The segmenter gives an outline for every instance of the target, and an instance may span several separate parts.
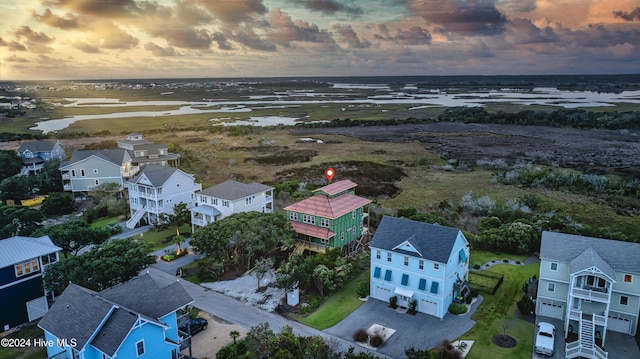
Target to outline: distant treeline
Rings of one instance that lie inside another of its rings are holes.
[[[595,128],[616,130],[621,129],[640,129],[640,111],[634,111],[620,112],[616,111],[606,112],[594,112],[577,109],[561,109],[549,112],[528,110],[512,113],[500,111],[496,112],[490,112],[481,107],[453,107],[447,109],[436,118],[417,118],[411,117],[404,119],[357,120],[347,119],[336,119],[328,122],[312,123],[300,123],[295,126],[309,128],[335,127],[378,126],[444,122],[482,123],[525,125],[564,127],[587,129]]]
[[[0,132],[0,142],[18,141],[29,140],[38,140],[46,138],[46,136],[39,134],[22,133],[18,133]]]

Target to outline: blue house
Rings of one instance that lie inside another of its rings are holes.
[[[47,293],[43,290],[42,276],[43,268],[49,264],[58,261],[58,252],[62,250],[54,244],[48,236],[37,238],[17,236],[0,240],[0,303],[2,304],[0,312],[0,329],[6,330],[16,326],[42,317],[48,310]]]
[[[21,143],[17,151],[23,162],[23,167],[21,171],[22,175],[39,173],[38,172],[43,168],[46,161],[52,161],[56,160],[60,161],[64,160],[66,156],[64,147],[61,142],[58,141],[42,140]]]
[[[173,359],[181,357],[180,353],[181,345],[187,335],[177,330],[182,319],[188,320],[188,312],[183,309],[194,301],[178,282],[162,287],[153,280],[149,274],[144,274],[126,282],[100,292],[96,292],[71,283],[37,325],[44,330],[48,356],[60,359],[150,358]]]
[[[382,220],[370,244],[371,260],[370,297],[388,302],[391,297],[396,296],[398,306],[409,307],[412,301],[416,301],[416,311],[443,318],[454,298],[464,298],[469,294],[468,275],[468,262],[469,252],[467,240],[459,229],[444,226],[385,216]]]

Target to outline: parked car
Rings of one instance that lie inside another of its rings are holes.
[[[185,333],[191,333],[189,334],[193,335],[203,330],[205,330],[208,324],[207,320],[203,318],[194,318],[196,319],[191,319],[188,324],[180,327],[179,326],[179,330]],[[189,328],[190,328],[190,332],[189,332]]]
[[[555,325],[545,322],[540,322],[537,326],[537,332],[535,342],[534,351],[537,353],[542,355],[553,356],[554,352],[555,338]]]

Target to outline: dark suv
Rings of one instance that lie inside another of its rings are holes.
[[[207,320],[203,318],[194,318],[196,319],[191,319],[188,324],[183,326],[179,327],[179,330],[186,333],[189,333],[189,326],[190,328],[190,334],[193,335],[203,330],[205,330],[208,324]]]

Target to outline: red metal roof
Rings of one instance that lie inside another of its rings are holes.
[[[315,193],[321,191],[326,193],[331,196],[350,189],[355,188],[357,184],[349,180],[342,180],[314,190]]]
[[[322,227],[318,227],[313,225],[297,222],[291,222],[293,228],[295,232],[317,238],[324,239],[328,239],[334,237],[335,233],[327,228]]]
[[[286,207],[285,210],[318,216],[323,218],[336,219],[346,214],[371,202],[371,200],[351,194],[344,194],[334,198],[330,198],[322,194],[316,194],[316,195]]]

